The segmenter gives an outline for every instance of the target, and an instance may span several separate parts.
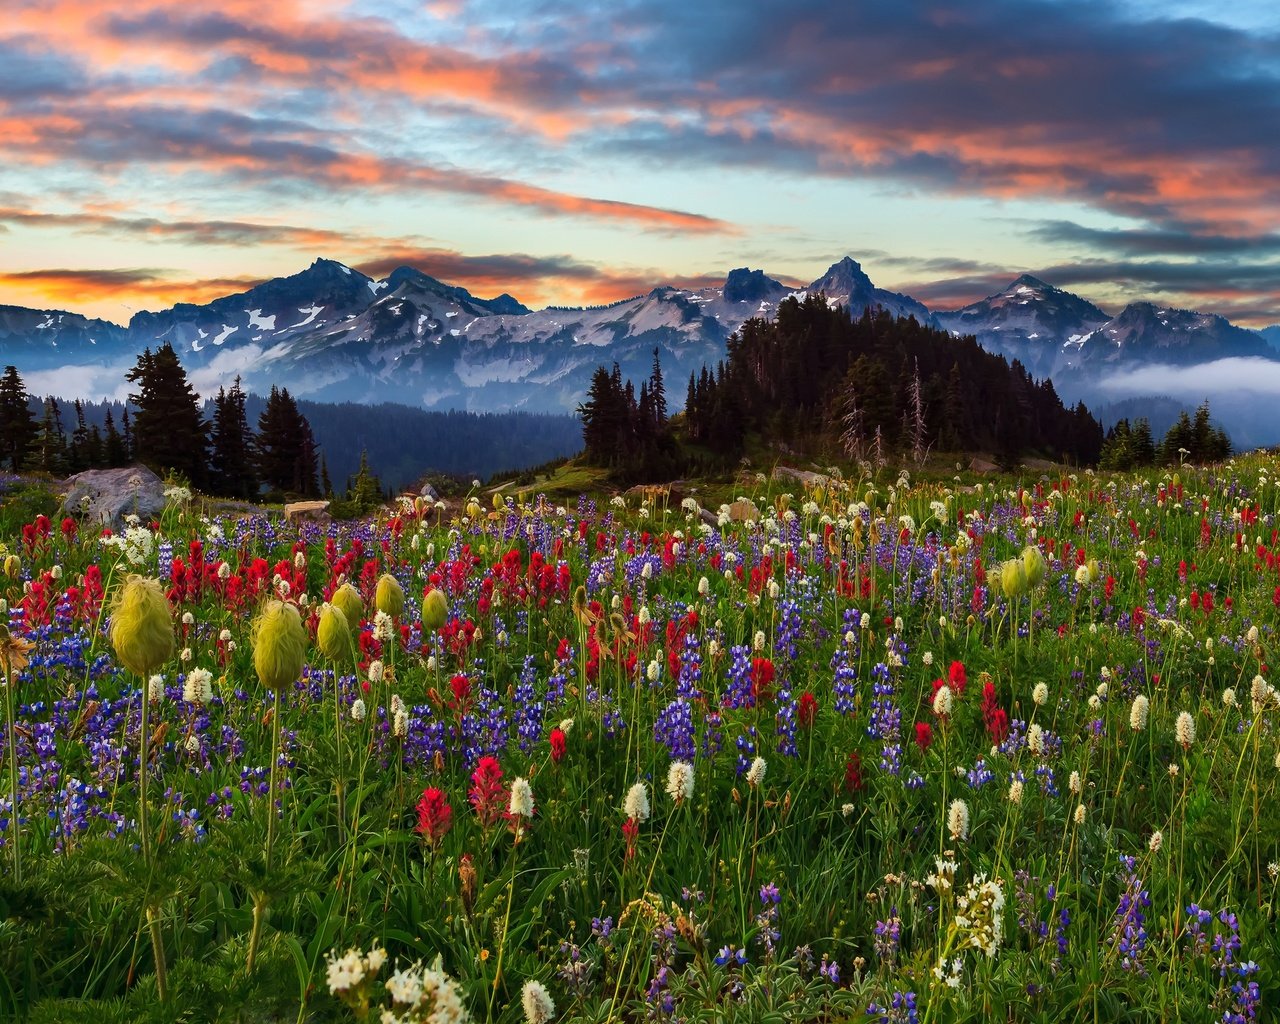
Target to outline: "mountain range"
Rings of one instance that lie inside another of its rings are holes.
[[[82,367],[122,375],[143,348],[172,343],[199,390],[206,394],[240,374],[247,390],[265,393],[274,383],[316,401],[401,402],[429,409],[572,411],[582,399],[594,367],[618,362],[625,376],[647,377],[657,347],[675,406],[681,405],[687,375],[724,358],[726,338],[752,316],[772,319],[784,298],[818,293],[858,317],[869,309],[914,318],[957,335],[973,335],[984,348],[1021,362],[1037,378],[1051,376],[1061,395],[1088,398],[1098,383],[1118,373],[1155,365],[1181,367],[1238,356],[1280,361],[1280,325],[1259,332],[1243,329],[1216,315],[1134,302],[1113,316],[1089,302],[1026,274],[1018,277],[1003,291],[956,310],[932,311],[914,298],[876,287],[857,262],[846,256],[804,289],[793,289],[757,270],[733,269],[720,287],[693,289],[659,285],[645,294],[599,307],[550,307],[534,312],[508,294],[485,300],[405,265],[378,281],[331,259],[317,259],[305,270],[202,305],[182,303],[158,312],[138,312],[126,327],[68,312],[0,306],[0,364],[14,363],[25,376]]]

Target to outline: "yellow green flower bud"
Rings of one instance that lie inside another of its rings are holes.
[[[424,630],[435,632],[446,624],[448,613],[448,602],[443,592],[434,588],[425,595],[422,605],[422,622]]]
[[[111,607],[110,638],[118,659],[128,670],[145,679],[169,659],[173,652],[174,640],[171,610],[159,580],[130,574],[116,594]]]
[[[254,622],[252,632],[254,666],[260,680],[267,688],[279,691],[297,681],[301,674],[305,658],[307,643],[307,633],[296,607],[281,601],[273,600],[266,603]]]
[[[3,566],[5,575],[9,578],[17,578],[21,569],[21,562],[19,556],[15,554],[9,554],[4,560]]]
[[[1026,569],[1021,559],[1015,558],[1007,561],[1001,566],[1001,580],[1004,596],[1009,599],[1017,598],[1027,591],[1028,581]]]
[[[404,604],[404,592],[399,582],[389,573],[381,576],[377,584],[375,595],[375,604],[377,609],[394,618],[399,617],[403,610]]]
[[[1093,558],[1089,558],[1086,564],[1088,573],[1089,583],[1095,583],[1100,577],[1100,567],[1098,561]]]
[[[331,597],[330,602],[342,612],[349,627],[357,627],[364,615],[364,607],[363,602],[357,590],[349,583],[344,583]]]
[[[350,629],[345,615],[340,608],[331,603],[324,603],[320,611],[317,630],[317,643],[322,653],[331,660],[336,661],[348,657],[351,651]]]
[[[1032,588],[1036,587],[1044,577],[1046,570],[1045,560],[1039,548],[1034,545],[1029,545],[1020,553],[1028,585]]]

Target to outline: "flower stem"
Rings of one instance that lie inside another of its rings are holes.
[[[10,769],[10,794],[11,798],[10,815],[15,883],[21,886],[22,880],[18,802],[19,796],[15,720],[13,701],[13,682],[10,658],[5,653],[3,665],[5,692],[6,724],[6,744],[9,755]]]

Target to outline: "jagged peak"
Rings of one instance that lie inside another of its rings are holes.
[[[754,301],[774,292],[783,290],[783,286],[777,281],[765,275],[762,270],[743,267],[731,270],[726,278],[722,293],[725,300],[730,302],[745,301]]]
[[[847,285],[851,291],[874,288],[873,284],[858,262],[851,257],[846,255],[830,267],[823,276],[813,282],[809,290],[827,292]]]
[[[1019,287],[1029,287],[1035,289],[1058,291],[1059,289],[1028,273],[1023,273],[1016,278],[1005,290],[1007,292],[1013,291]]]

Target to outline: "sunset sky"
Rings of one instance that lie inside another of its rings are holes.
[[[859,259],[874,281],[946,309],[989,295],[1026,270],[1113,310],[1134,297],[1220,312],[1249,327],[1280,322],[1280,17],[1272,0],[1106,2],[778,0],[621,0],[611,3],[423,0],[6,0],[0,28],[0,303],[75,310],[123,322],[136,310],[213,298],[331,257],[378,276],[404,262],[486,297],[506,290],[527,304],[608,302],[665,282],[718,283],[733,266],[758,267],[790,284],[811,281],[843,254]]]

